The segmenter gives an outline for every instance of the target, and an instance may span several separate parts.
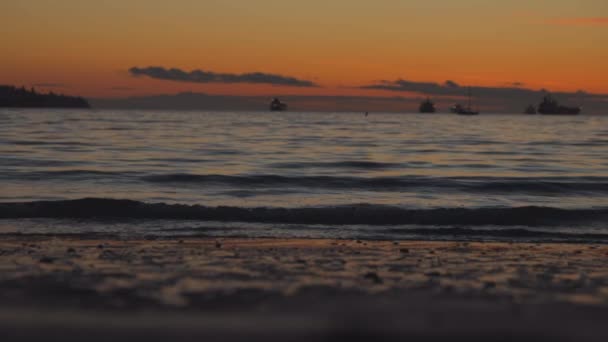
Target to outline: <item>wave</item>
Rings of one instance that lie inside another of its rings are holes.
[[[275,223],[294,224],[356,225],[384,226],[399,225],[442,226],[527,226],[531,227],[548,226],[573,226],[590,225],[608,222],[608,209],[565,209],[546,207],[484,208],[457,208],[411,209],[391,206],[366,204],[322,207],[280,208],[249,208],[224,206],[214,207],[195,205],[156,203],[147,203],[129,200],[90,198],[76,200],[44,201],[13,203],[0,203],[0,219],[41,218],[112,219],[153,219],[194,220],[224,222]]]
[[[387,163],[383,162],[361,161],[354,160],[352,161],[326,162],[304,162],[282,163],[271,164],[270,167],[281,169],[294,169],[309,168],[350,169],[371,169],[376,170],[401,168],[407,166],[407,164],[401,163]]]
[[[332,231],[325,226],[282,225],[279,232],[275,230],[261,229],[256,226],[205,226],[160,229],[161,235],[167,234],[174,235],[210,236],[245,237],[255,236],[260,237],[276,237],[278,233],[287,233],[282,236],[337,238],[345,237],[368,240],[413,239],[423,238],[442,239],[450,240],[455,239],[508,239],[506,240],[516,239],[540,241],[571,242],[601,242],[608,241],[608,233],[600,233],[585,231],[571,232],[539,230],[540,229],[506,227],[490,229],[485,228],[435,227],[398,227],[394,228],[378,227],[368,227],[356,226],[347,232],[343,230],[338,230],[337,234],[332,235]]]
[[[575,193],[608,193],[608,178],[602,177],[583,177],[521,178],[477,177],[445,178],[420,176],[380,177],[371,178],[363,177],[304,176],[256,175],[207,175],[185,174],[166,174],[162,175],[144,176],[142,180],[152,183],[214,185],[222,185],[238,187],[295,187],[329,189],[350,189],[390,191],[413,189],[437,190],[448,190],[472,192],[562,194]]]
[[[119,171],[85,170],[87,169],[70,169],[66,170],[55,170],[30,172],[8,171],[4,172],[0,175],[0,179],[23,180],[46,180],[50,179],[55,180],[60,179],[71,180],[99,180],[100,178],[111,179],[129,177],[138,174],[137,172]]]
[[[72,166],[86,163],[79,161],[58,160],[44,159],[36,159],[13,157],[8,157],[0,156],[0,164],[6,167],[63,167]]]
[[[428,236],[465,238],[470,237],[499,238],[530,238],[566,241],[580,240],[593,241],[601,241],[608,240],[608,234],[594,233],[579,233],[553,232],[532,230],[521,228],[499,229],[479,229],[457,228],[415,228],[413,229],[395,229],[382,231],[384,233],[393,236],[401,236],[405,235],[414,236]]]
[[[352,190],[390,192],[414,190],[418,192],[445,191],[476,193],[551,195],[565,196],[569,195],[608,194],[608,177],[454,177],[405,176],[383,177],[325,176],[288,176],[269,174],[238,175],[202,174],[179,173],[171,174],[147,174],[143,172],[122,170],[118,171],[88,169],[66,169],[28,172],[14,171],[5,171],[0,176],[1,180],[37,180],[96,181],[103,179],[117,179],[128,182],[143,182],[156,185],[183,186],[227,187],[237,190],[245,190],[254,189],[258,190],[273,189],[309,189]],[[340,164],[347,167],[389,168],[392,164],[369,164],[354,162]],[[65,166],[71,162],[58,162],[48,161],[51,166]],[[29,162],[29,161],[5,159],[10,165]],[[282,165],[286,167],[296,167],[292,165]]]
[[[19,146],[43,146],[48,145],[59,146],[63,145],[68,146],[88,146],[86,147],[94,146],[97,144],[78,141],[73,141],[55,140],[54,141],[52,137],[48,137],[49,140],[10,140],[2,141],[6,143]]]

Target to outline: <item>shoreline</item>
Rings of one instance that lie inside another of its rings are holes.
[[[419,242],[454,243],[472,244],[470,243],[490,244],[495,243],[500,244],[559,245],[608,246],[608,240],[598,239],[588,240],[584,238],[578,239],[568,239],[522,238],[516,238],[497,235],[493,237],[489,234],[483,235],[439,235],[423,236],[417,235],[393,237],[389,236],[354,236],[336,237],[288,235],[274,236],[263,234],[246,235],[242,234],[211,234],[207,232],[169,235],[165,234],[147,234],[139,232],[134,233],[102,232],[97,231],[89,232],[39,232],[27,233],[11,231],[0,231],[0,240],[7,239],[46,240],[50,239],[95,240],[137,241],[141,242],[160,241],[201,240],[231,240],[282,241],[319,241],[348,242],[357,241],[373,243],[385,242],[394,243],[415,243]],[[457,231],[461,228],[453,228]]]
[[[608,318],[608,246],[595,244],[411,241],[370,241],[311,239],[207,238],[145,239],[51,236],[3,235],[0,239],[0,331],[5,336],[20,336],[25,328],[32,339],[53,331],[69,342],[78,338],[63,335],[64,331],[95,332],[97,340],[129,334],[145,340],[162,340],[163,331],[169,335],[177,329],[194,338],[219,337],[223,340],[243,340],[246,334],[255,340],[272,341],[297,336],[294,340],[336,340],[331,336],[352,336],[353,331],[388,340],[420,336],[425,340],[481,340],[492,337],[491,332],[508,332],[524,341],[545,337],[551,340],[601,341],[608,337],[605,323]]]

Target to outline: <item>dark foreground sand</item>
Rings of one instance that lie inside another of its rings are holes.
[[[132,240],[109,237],[59,237],[6,235],[0,238],[0,337],[2,341],[25,340],[81,341],[164,341],[181,340],[204,341],[392,341],[411,340],[434,341],[608,341],[608,245],[429,242],[370,242],[319,240],[239,239]]]

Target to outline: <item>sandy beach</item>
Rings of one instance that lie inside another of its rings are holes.
[[[192,339],[239,340],[395,340],[414,338],[425,340],[521,340],[604,341],[608,339],[608,246],[583,244],[476,243],[456,242],[275,239],[214,239],[204,238],[137,240],[106,236],[48,236],[4,235],[0,241],[0,333],[10,340],[37,339],[48,335],[67,341],[122,339],[161,340],[173,336]]]
[[[0,62],[0,342],[26,341],[57,342],[208,342],[425,341],[608,342],[608,71],[607,62],[608,0],[530,1],[377,0],[373,1],[156,1],[0,0],[2,35]]]

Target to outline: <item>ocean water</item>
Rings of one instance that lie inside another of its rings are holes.
[[[346,113],[194,112],[77,110],[25,110],[0,109],[0,233],[90,234],[95,233],[155,236],[209,235],[218,236],[318,237],[374,239],[520,240],[608,242],[608,117],[588,116],[485,115],[466,117],[449,114],[418,114]]]

